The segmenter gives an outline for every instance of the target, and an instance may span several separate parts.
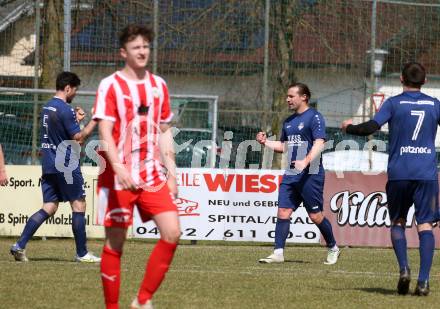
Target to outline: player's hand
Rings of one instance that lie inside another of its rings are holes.
[[[309,161],[306,159],[302,159],[304,160],[296,160],[291,162],[294,164],[295,169],[301,172],[309,165]]]
[[[353,123],[353,120],[351,119],[346,119],[348,120],[344,120],[341,125],[341,130],[344,132],[346,132],[347,127]]]
[[[263,145],[264,145],[267,139],[267,136],[265,132],[258,132],[256,136],[256,138],[257,142],[258,142]]]
[[[85,118],[86,114],[82,108],[80,107],[75,107],[76,118],[78,122],[78,123],[82,121]]]
[[[117,176],[117,179],[123,190],[127,190],[134,191],[138,189],[138,186],[137,186],[128,170],[127,170],[123,164],[114,164],[113,168]]]
[[[8,178],[5,170],[1,170],[0,173],[0,186],[6,186],[8,183]]]
[[[175,200],[176,199],[178,198],[178,189],[177,182],[175,177],[170,175],[167,181],[167,183],[169,190]]]

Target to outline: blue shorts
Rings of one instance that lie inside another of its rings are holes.
[[[43,203],[54,202],[64,202],[85,199],[84,181],[81,173],[72,173],[73,183],[68,184],[64,176],[64,174],[60,173],[54,174],[43,174],[41,182],[41,186],[43,195]]]
[[[281,183],[279,188],[278,201],[279,208],[289,208],[295,210],[303,203],[308,213],[317,213],[323,211],[323,199],[324,177],[319,175],[311,175],[307,177],[304,177],[300,180],[292,183],[284,182]]]
[[[389,213],[391,222],[395,221],[402,218],[406,220],[409,209],[414,203],[415,209],[415,216],[417,224],[430,223],[436,222],[440,220],[440,215],[438,195],[439,191],[438,184],[438,180],[427,181],[425,180],[396,180],[394,181],[388,181],[386,187]]]

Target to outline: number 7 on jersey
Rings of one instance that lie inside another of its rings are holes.
[[[425,111],[411,111],[411,115],[413,116],[417,116],[418,118],[416,126],[413,133],[412,138],[413,141],[417,140],[417,138],[425,116]]]

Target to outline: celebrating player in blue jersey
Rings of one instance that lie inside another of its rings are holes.
[[[320,113],[307,105],[311,95],[307,85],[300,83],[294,83],[288,89],[286,100],[290,110],[296,112],[286,119],[283,124],[280,141],[267,140],[265,132],[259,132],[256,139],[261,144],[272,149],[277,152],[288,152],[288,159],[291,163],[290,168],[286,170],[279,188],[277,221],[275,229],[275,248],[273,253],[266,258],[260,259],[259,263],[277,263],[284,262],[284,246],[290,230],[290,218],[293,211],[303,204],[310,218],[319,228],[328,246],[328,255],[325,264],[331,265],[337,262],[340,252],[333,235],[331,223],[323,216],[323,191],[325,175],[320,154],[323,149],[326,136],[324,119]]]
[[[391,226],[391,239],[400,269],[400,275],[397,287],[398,294],[408,294],[411,276],[407,255],[407,246],[405,234],[406,219],[410,206],[414,204],[417,227],[420,243],[420,267],[417,285],[415,289],[415,295],[429,295],[429,275],[434,253],[435,243],[432,227],[440,218],[440,214],[438,202],[438,179],[435,146],[435,139],[438,126],[440,122],[440,101],[419,91],[426,80],[425,68],[419,63],[412,62],[405,65],[400,79],[403,86],[403,92],[386,100],[374,119],[358,125],[353,125],[351,120],[347,120],[342,123],[342,129],[350,134],[361,135],[368,135],[373,133],[387,122],[389,126],[389,141],[388,180],[386,189]]]
[[[27,243],[44,221],[57,211],[59,202],[70,202],[72,210],[72,229],[75,239],[77,253],[74,259],[79,262],[100,262],[100,258],[93,255],[87,251],[86,244],[85,215],[86,206],[85,199],[84,183],[79,164],[80,147],[78,143],[82,143],[92,132],[96,124],[93,119],[82,131],[77,123],[85,117],[84,111],[80,108],[75,111],[70,104],[73,99],[80,84],[80,80],[76,74],[69,72],[62,72],[57,76],[56,85],[56,94],[43,108],[41,115],[41,142],[42,164],[42,179],[41,184],[43,196],[43,207],[31,216],[27,222],[19,240],[9,249],[15,260],[26,262],[25,247]]]

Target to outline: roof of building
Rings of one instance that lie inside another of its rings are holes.
[[[182,1],[171,0],[159,2],[162,19],[167,21],[160,24],[158,41],[160,50],[158,60],[162,70],[170,70],[186,72],[196,71],[217,72],[221,70],[247,73],[262,70],[264,59],[264,23],[260,22],[264,16],[257,18],[248,18],[257,14],[263,15],[263,11],[237,3],[235,9],[226,12],[215,0],[204,0]],[[341,65],[365,68],[369,58],[366,51],[370,49],[371,3],[366,1],[350,3],[340,0],[335,1],[337,5],[320,4],[317,0],[303,0],[298,3],[305,8],[301,19],[295,26],[292,36],[291,53],[293,62],[301,66]],[[389,53],[385,60],[385,72],[398,72],[403,62],[416,59],[430,67],[429,71],[440,75],[440,63],[437,59],[440,43],[437,37],[440,32],[440,15],[438,9],[403,6],[396,13],[396,5],[382,3],[378,6],[376,42],[378,48],[386,49]],[[101,1],[83,11],[79,22],[72,28],[72,64],[108,64],[120,61],[117,42],[117,34],[121,25],[130,22],[152,24],[152,3],[143,4],[142,14],[133,14],[133,8],[128,8],[126,2],[113,0],[110,6]],[[19,18],[17,8],[30,2],[22,0],[8,1],[9,2],[0,12],[0,27]],[[278,57],[274,48],[278,34],[272,24],[271,29],[270,54],[271,61],[276,62]],[[25,64],[33,64],[33,53],[25,58]]]

